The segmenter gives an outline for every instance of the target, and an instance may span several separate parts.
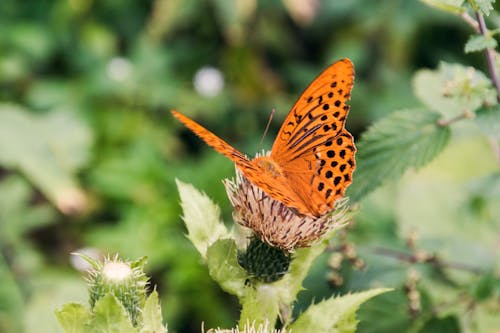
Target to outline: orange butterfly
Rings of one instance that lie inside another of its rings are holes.
[[[171,111],[174,116],[215,150],[231,159],[247,179],[260,188],[272,198],[281,202],[301,215],[318,217],[334,209],[336,200],[342,197],[345,190],[352,182],[352,174],[355,168],[355,148],[352,135],[343,127],[350,107],[345,103],[349,100],[354,79],[354,68],[350,59],[344,58],[327,67],[305,90],[293,106],[280,129],[269,156],[257,157],[251,160],[223,140],[194,121],[174,110]]]

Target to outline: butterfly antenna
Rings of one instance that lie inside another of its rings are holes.
[[[275,109],[273,108],[269,117],[269,119],[265,129],[258,146],[258,150],[256,151],[260,151],[261,148],[265,137],[268,131],[273,117],[275,113]]]

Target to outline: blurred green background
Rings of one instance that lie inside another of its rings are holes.
[[[226,222],[231,225],[231,210],[220,179],[234,175],[234,164],[210,149],[175,121],[168,111],[174,108],[192,117],[242,151],[254,155],[272,109],[277,110],[263,147],[270,148],[280,123],[299,94],[322,69],[339,58],[348,57],[355,63],[356,77],[347,127],[357,137],[374,121],[399,109],[421,105],[412,90],[412,76],[418,68],[435,68],[442,61],[486,68],[482,53],[464,55],[463,46],[472,31],[459,17],[437,11],[418,1],[308,0],[209,0],[103,1],[81,0],[27,1],[1,0],[0,11],[0,332],[60,332],[52,311],[67,301],[87,302],[85,283],[70,257],[72,250],[118,254],[129,259],[148,256],[147,271],[160,293],[164,315],[172,332],[199,332],[203,320],[206,327],[234,327],[239,309],[236,299],[227,295],[212,281],[197,252],[186,238],[174,178],[194,184],[220,205]],[[336,241],[344,248],[355,244],[359,256],[367,265],[363,271],[347,259],[335,273],[329,267],[330,252],[316,264],[296,309],[333,294],[383,285],[397,290],[377,298],[362,308],[360,332],[461,332],[471,321],[478,332],[499,332],[498,308],[498,266],[499,208],[494,203],[500,196],[498,165],[485,139],[465,129],[458,133],[444,153],[420,173],[412,173],[363,199],[353,226]],[[412,235],[414,225],[421,227],[422,248],[438,252],[456,268],[451,272],[411,263],[388,249],[406,253],[405,240]],[[342,278],[342,283],[328,284],[333,272]],[[418,309],[412,308],[412,295],[418,295]],[[470,299],[479,310],[471,315]],[[491,188],[487,200],[483,194],[488,183]],[[477,305],[483,296],[487,304]],[[416,288],[413,275],[419,276]]]

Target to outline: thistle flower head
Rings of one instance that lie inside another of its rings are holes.
[[[299,247],[307,247],[311,245],[329,231],[345,224],[348,199],[344,198],[337,201],[335,210],[320,217],[304,216],[298,214],[281,202],[271,198],[265,192],[245,178],[240,171],[236,168],[236,178],[232,180],[226,179],[224,182],[228,196],[234,208],[233,217],[237,223],[252,230],[256,237],[273,247],[279,248],[288,253]]]

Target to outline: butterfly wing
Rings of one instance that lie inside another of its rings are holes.
[[[226,156],[233,161],[247,179],[260,188],[270,196],[283,202],[285,205],[293,207],[293,203],[301,200],[289,187],[287,179],[284,176],[274,177],[270,175],[266,168],[248,159],[244,154],[240,152],[208,130],[191,119],[172,109],[172,114],[188,128],[218,152]]]
[[[234,163],[245,165],[250,164],[250,160],[243,154],[234,148],[226,142],[218,137],[214,134],[188,117],[174,110],[171,110],[171,113],[189,129],[208,144],[210,146],[218,152],[226,156],[231,159]]]
[[[346,103],[350,98],[354,77],[354,68],[352,62],[348,59],[342,59],[333,64],[322,72],[305,90],[296,102],[285,120],[272,147],[271,157],[282,169],[292,189],[308,207],[308,211],[300,211],[304,214],[319,216],[333,209],[336,200],[343,196],[345,189],[351,182],[351,177],[355,167],[354,155],[356,151],[351,134],[344,128],[345,121],[349,111],[349,107]]]

